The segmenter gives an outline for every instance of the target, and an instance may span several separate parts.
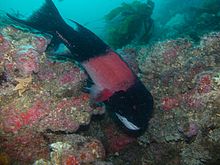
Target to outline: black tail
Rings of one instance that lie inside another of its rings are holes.
[[[54,39],[59,39],[56,41],[62,41],[74,56],[74,59],[80,62],[90,59],[90,58],[98,56],[104,54],[109,47],[109,46],[105,44],[102,40],[89,30],[84,27],[76,22],[71,20],[74,25],[74,27],[73,27],[69,25],[64,21],[52,0],[45,0],[45,2],[42,7],[26,20],[22,20],[15,17],[9,14],[7,14],[10,18],[22,24],[24,24],[40,31],[46,33],[53,35]]]
[[[7,14],[7,16],[14,20],[18,22],[34,28],[40,31],[54,35],[55,31],[64,25],[65,23],[54,4],[52,1],[53,0],[45,0],[45,2],[41,8],[35,12],[26,20],[22,20],[15,17],[9,14]]]

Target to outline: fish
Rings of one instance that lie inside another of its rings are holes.
[[[91,31],[74,20],[68,19],[71,23],[71,27],[62,17],[52,0],[45,0],[42,6],[29,17],[26,19],[21,19],[7,13],[7,16],[11,19],[17,22],[33,28],[41,32],[49,34],[64,44],[70,52],[72,56],[71,58],[77,61],[86,71],[94,84],[91,88],[91,96],[98,104],[99,102],[103,103],[114,119],[123,129],[127,133],[134,135],[142,134],[146,129],[153,112],[154,103],[152,95],[135,73],[131,70],[126,62],[107,44]]]

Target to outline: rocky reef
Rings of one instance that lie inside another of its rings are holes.
[[[155,104],[155,111],[154,116],[150,122],[148,131],[143,136],[138,139],[140,143],[151,148],[151,152],[148,151],[144,161],[149,162],[155,162],[151,164],[160,164],[162,159],[165,164],[188,164],[192,165],[203,164],[213,164],[219,161],[220,157],[219,149],[220,145],[219,133],[220,131],[219,105],[220,91],[219,81],[220,65],[220,58],[219,54],[220,48],[220,33],[211,33],[201,37],[199,44],[195,44],[189,40],[185,39],[168,40],[145,47],[141,47],[138,53],[138,59],[141,72],[141,77],[154,96]]]
[[[48,136],[50,143],[51,141],[50,147],[51,151],[50,152],[50,156],[49,160],[40,159],[40,160],[35,161],[34,165],[43,165],[47,164],[62,165],[76,165],[94,163],[102,163],[96,159],[102,159],[105,157],[105,153],[104,148],[101,142],[95,139],[90,138],[72,134],[73,135],[62,136],[58,136],[52,137]],[[51,142],[55,140],[56,142],[54,143]]]
[[[49,144],[46,133],[49,132],[55,133],[60,132],[69,133],[73,133],[77,131],[81,125],[87,125],[90,121],[92,114],[104,114],[104,108],[100,107],[95,108],[91,108],[88,94],[82,92],[82,89],[88,76],[76,65],[70,62],[61,62],[49,60],[45,51],[51,40],[50,36],[40,34],[39,32],[35,32],[28,28],[19,26],[6,19],[0,26],[0,116],[0,164],[10,164],[13,162],[19,162],[22,164],[29,164],[38,159],[43,158],[47,159],[49,155]],[[91,140],[91,144],[94,142],[99,147],[98,140]],[[100,150],[99,154],[104,156],[104,151]],[[90,158],[89,162],[97,160]],[[99,156],[97,158],[103,158],[103,156]]]
[[[46,49],[51,40],[51,36],[46,35],[25,27],[21,27],[2,16],[0,26],[0,164],[7,165],[24,165],[28,164],[43,165],[82,165],[86,164],[103,165],[118,165],[131,164],[156,165],[160,164],[173,165],[215,165],[220,161],[220,56],[220,32],[208,33],[200,37],[196,43],[186,38],[181,38],[159,42],[148,45],[136,46],[130,45],[118,51],[151,92],[154,98],[155,104],[154,114],[145,133],[139,137],[130,137],[121,131],[107,115],[99,116],[105,112],[103,107],[91,107],[88,94],[81,92],[88,77],[82,69],[71,61],[59,61],[48,58],[49,54]],[[91,120],[95,114],[97,118]]]
[[[219,109],[220,87],[219,83],[220,61],[219,55],[220,49],[220,33],[214,32],[201,36],[199,44],[185,38],[181,38],[173,40],[167,40],[149,45],[136,46],[130,45],[118,51],[151,92],[154,98],[155,104],[154,114],[149,123],[148,129],[144,134],[137,138],[127,136],[109,120],[99,121],[99,124],[92,122],[89,130],[82,134],[93,136],[101,140],[106,148],[107,160],[117,165],[127,164],[170,165],[178,164],[185,165],[212,165],[217,164],[220,160],[220,133],[220,121]]]

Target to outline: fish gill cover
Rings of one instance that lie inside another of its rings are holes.
[[[7,18],[4,13],[9,12],[17,17],[24,17],[41,5],[43,1],[30,1],[0,0],[1,9],[0,22],[0,164],[6,165],[13,164],[89,164],[132,164],[201,165],[206,164],[210,165],[219,164],[220,158],[220,77],[220,0],[165,0],[151,0],[154,4],[153,12],[150,16],[153,22],[149,37],[143,42],[136,42],[137,35],[131,34],[131,39],[125,38],[120,46],[116,46],[110,42],[108,38],[118,38],[118,34],[112,33],[108,37],[111,25],[106,18],[113,11],[126,5],[134,7],[133,3],[146,5],[150,1],[132,1],[96,0],[70,1],[66,0],[54,1],[63,16],[75,20],[90,29],[114,47],[121,48],[116,50],[143,82],[153,95],[155,102],[154,114],[150,120],[148,128],[144,134],[137,138],[126,135],[112,120],[108,115],[91,119],[92,115],[105,113],[102,106],[91,105],[88,94],[82,92],[88,77],[82,69],[70,59],[67,52],[66,58],[51,59],[51,50],[57,45],[51,42],[51,37],[18,24]],[[131,26],[126,25],[127,30],[132,30],[135,24]],[[121,17],[122,9],[115,15]],[[88,123],[90,127],[79,127]],[[136,27],[142,29],[139,21]],[[60,46],[61,51],[66,49]],[[125,13],[131,16],[133,13]],[[118,21],[115,27],[120,25]],[[31,8],[28,2],[32,3]]]

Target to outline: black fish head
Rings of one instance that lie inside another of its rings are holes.
[[[105,102],[106,105],[108,110],[110,110],[110,114],[114,116],[113,117],[123,128],[126,132],[139,135],[145,131],[148,125],[148,122],[152,115],[153,109],[153,98],[149,91],[148,91],[142,83],[138,80],[135,84],[131,86],[128,90],[124,91],[120,91],[115,93],[106,101]]]

